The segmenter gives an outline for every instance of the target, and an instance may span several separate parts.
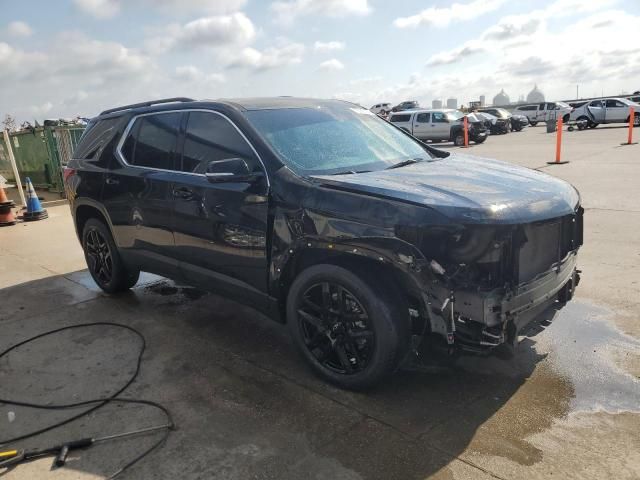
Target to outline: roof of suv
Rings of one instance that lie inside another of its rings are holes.
[[[196,103],[200,107],[209,104],[226,104],[245,111],[256,110],[281,109],[290,108],[315,108],[321,106],[327,106],[333,104],[351,105],[355,107],[366,109],[365,107],[342,100],[330,99],[321,99],[290,97],[237,98],[225,99],[214,99],[196,100],[184,97],[178,97],[174,98],[162,99],[117,107],[106,110],[99,114],[100,117],[108,115],[120,115],[122,112],[136,110],[136,113],[141,112],[160,110],[173,107],[186,108]]]

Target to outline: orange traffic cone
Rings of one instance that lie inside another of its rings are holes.
[[[0,184],[0,227],[5,226],[14,225],[16,222],[16,220],[12,210],[15,206],[14,202],[9,200],[7,197],[2,184]]]

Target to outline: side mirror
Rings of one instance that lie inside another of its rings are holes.
[[[241,158],[231,158],[222,160],[212,161],[208,163],[205,175],[209,183],[234,182],[250,182],[262,175],[251,172],[245,160]]]

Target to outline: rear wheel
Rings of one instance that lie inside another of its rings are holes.
[[[634,116],[634,121],[633,123],[634,127],[639,127],[640,125],[640,114],[636,113]]]
[[[481,137],[474,140],[474,143],[478,144],[482,144],[486,139],[487,137],[485,136],[483,137]]]
[[[374,386],[395,370],[408,351],[410,334],[408,312],[403,296],[392,293],[394,288],[384,288],[379,284],[374,287],[350,271],[336,265],[316,265],[305,270],[298,276],[292,285],[287,298],[287,320],[292,336],[303,355],[318,374],[327,380],[344,388],[361,389]]]
[[[460,132],[461,133],[456,133],[454,136],[454,145],[457,146],[464,146],[464,134]]]
[[[538,123],[537,121],[531,120],[529,121],[531,122],[529,122],[531,126],[535,127]]]
[[[597,127],[599,125],[598,123],[590,122],[588,126],[588,127],[592,129]]]
[[[98,286],[107,293],[115,293],[127,290],[137,283],[140,271],[127,269],[122,260],[109,230],[103,222],[92,217],[86,223],[83,229],[82,244],[89,272]]]

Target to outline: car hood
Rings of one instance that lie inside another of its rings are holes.
[[[321,176],[311,177],[326,187],[343,190],[415,204],[434,209],[454,221],[466,223],[528,223],[570,214],[574,212],[580,201],[578,192],[569,183],[538,171],[501,162],[472,156],[452,154],[445,158],[413,164],[395,169],[356,174]]]

